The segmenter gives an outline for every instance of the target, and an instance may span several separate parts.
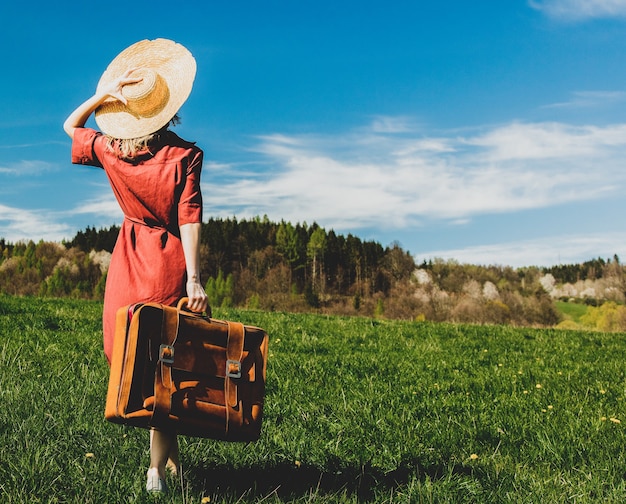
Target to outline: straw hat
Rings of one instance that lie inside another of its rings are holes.
[[[122,94],[129,102],[125,105],[117,100],[112,99],[104,102],[95,112],[95,119],[98,126],[103,132],[114,137],[124,139],[141,137],[159,130],[173,118],[190,94],[196,71],[196,62],[190,52],[182,45],[166,39],[157,39],[137,42],[120,53],[109,65],[101,77],[98,85],[99,89],[121,76],[129,69],[135,68],[130,77],[143,77],[140,82],[122,87]]]

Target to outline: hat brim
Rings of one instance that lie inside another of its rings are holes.
[[[95,112],[95,119],[98,126],[103,132],[113,137],[122,139],[139,138],[155,132],[167,125],[187,99],[191,92],[196,72],[196,62],[190,52],[182,45],[166,39],[157,39],[137,42],[120,53],[109,65],[101,77],[98,86],[98,90],[114,81],[131,68],[148,68],[155,71],[167,84],[167,98],[157,110],[151,111],[149,115],[142,115],[132,111],[120,101],[112,99],[104,102]]]

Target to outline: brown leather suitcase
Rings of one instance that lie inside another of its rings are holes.
[[[264,330],[236,322],[224,321],[201,316],[182,309],[187,300],[183,298],[177,308],[154,303],[132,305],[118,309],[105,412],[105,418],[111,422],[143,427],[170,429],[184,435],[236,441],[253,441],[260,437],[265,389],[268,345],[268,335]]]

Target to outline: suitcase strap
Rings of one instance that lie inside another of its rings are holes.
[[[237,406],[237,386],[235,380],[241,377],[241,359],[243,356],[243,343],[245,331],[242,323],[238,322],[227,322],[228,326],[228,341],[226,344],[226,368],[225,391],[229,406],[233,407]]]
[[[238,404],[237,385],[235,380],[241,378],[242,374],[242,363],[245,329],[242,323],[228,321],[228,333],[227,348],[226,352],[227,356],[225,382],[226,418],[226,433],[228,433],[230,414],[231,408],[237,408]]]
[[[154,425],[166,425],[171,411],[171,396],[173,389],[172,366],[174,362],[174,347],[178,335],[179,323],[179,310],[163,309],[162,313],[161,336],[158,361],[156,366],[154,390],[154,408],[152,418]],[[244,323],[227,321],[228,327],[228,335],[226,353],[226,364],[224,386],[226,405],[226,432],[228,432],[230,410],[238,407],[237,381],[242,375],[242,362],[245,333]]]
[[[171,394],[173,386],[172,371],[171,367],[174,361],[174,344],[178,334],[179,315],[178,311],[169,309],[162,307],[162,316],[160,346],[158,359],[155,372],[154,397],[154,406],[152,418],[153,425],[167,425],[171,408]]]

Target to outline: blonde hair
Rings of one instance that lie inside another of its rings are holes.
[[[176,114],[164,127],[157,131],[141,137],[126,139],[117,138],[109,135],[105,135],[107,139],[107,148],[116,153],[120,159],[132,159],[140,153],[144,151],[150,152],[150,146],[159,142],[161,135],[167,131],[170,125],[175,125],[180,123],[180,117]]]

